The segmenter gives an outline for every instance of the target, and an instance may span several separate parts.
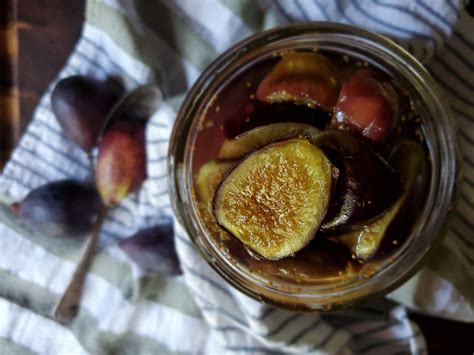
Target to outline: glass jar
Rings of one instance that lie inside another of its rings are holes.
[[[456,134],[453,121],[436,84],[425,68],[405,50],[387,38],[352,26],[331,23],[315,22],[288,26],[258,33],[235,45],[220,56],[205,70],[189,92],[177,116],[169,147],[169,182],[173,209],[180,222],[185,228],[198,250],[212,267],[229,283],[244,293],[258,300],[290,309],[321,311],[346,307],[359,303],[374,295],[382,295],[399,286],[417,271],[427,253],[441,234],[442,227],[453,204],[459,169],[459,157]],[[237,263],[231,261],[217,245],[200,219],[193,198],[193,143],[198,131],[199,119],[210,101],[224,84],[253,64],[276,53],[289,50],[314,49],[329,51],[366,61],[397,80],[408,93],[422,122],[422,127],[428,148],[431,165],[429,176],[430,181],[425,201],[419,205],[420,211],[407,239],[393,254],[378,263],[376,267],[363,268],[358,276],[350,280],[311,285],[301,285],[284,281],[276,282],[251,272]]]

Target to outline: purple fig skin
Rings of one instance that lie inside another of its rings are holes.
[[[12,205],[13,211],[20,217],[23,222],[33,230],[45,235],[53,237],[79,237],[91,232],[95,220],[101,204],[100,196],[94,187],[85,183],[73,180],[62,180],[55,182],[49,183],[31,191],[22,201]]]
[[[58,122],[67,138],[76,144],[86,152],[90,152],[97,143],[99,137],[106,123],[108,115],[120,97],[120,90],[116,89],[111,83],[86,76],[76,75],[60,80],[56,85],[51,96],[51,102],[53,111]]]
[[[140,121],[120,121],[115,123],[106,131],[102,140],[99,146],[99,152],[97,161],[96,176],[97,186],[100,194],[105,204],[110,206],[117,204],[130,193],[134,192],[139,188],[146,177],[145,124]]]
[[[149,272],[153,272],[168,276],[177,276],[182,274],[179,261],[176,253],[173,235],[173,229],[171,224],[166,225],[160,225],[140,230],[135,234],[128,238],[119,242],[119,246],[128,256],[132,260],[142,269]]]

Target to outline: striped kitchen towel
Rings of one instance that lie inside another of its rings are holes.
[[[51,318],[51,310],[69,281],[79,254],[81,240],[54,240],[26,229],[12,215],[6,205],[23,197],[32,189],[50,181],[71,177],[88,178],[87,157],[64,137],[51,112],[50,95],[54,81],[42,99],[26,132],[0,177],[1,220],[0,229],[1,250],[0,347],[3,353],[80,354],[122,353],[127,354],[195,353],[208,354],[239,353],[388,353],[426,353],[425,340],[418,327],[407,318],[406,306],[438,316],[474,322],[474,100],[474,26],[459,0],[382,1],[378,0],[294,0],[256,1],[246,0],[89,0],[82,36],[58,78],[79,74],[115,78],[128,89],[150,82],[157,82],[165,99],[147,126],[148,177],[140,191],[130,196],[107,217],[101,236],[101,249],[88,276],[78,318],[66,325],[57,323]],[[232,44],[258,30],[289,22],[309,20],[327,20],[358,25],[390,36],[425,63],[444,91],[458,124],[464,164],[460,203],[448,226],[446,238],[421,271],[386,299],[381,299],[351,310],[324,315],[295,313],[262,305],[228,286],[194,250],[189,238],[172,215],[166,181],[166,156],[170,131],[182,97],[208,63]],[[140,270],[115,244],[141,228],[157,224],[172,225],[184,275],[170,278]]]

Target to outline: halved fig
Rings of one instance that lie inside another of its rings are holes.
[[[212,160],[202,165],[197,175],[196,180],[196,185],[198,194],[202,202],[209,204],[212,202],[216,190],[225,175],[234,167],[236,163],[227,161],[227,162]]]
[[[398,96],[391,84],[383,80],[382,76],[368,69],[364,69],[356,72],[347,83],[342,86],[335,109],[335,125],[342,127],[349,127],[354,129],[364,136],[377,142],[384,142],[388,140],[392,134],[397,122],[398,111]]]
[[[332,110],[337,101],[340,88],[340,82],[335,68],[331,62],[324,56],[320,54],[312,52],[291,52],[282,57],[269,74],[262,80],[257,89],[256,96],[258,99],[269,103],[290,101],[298,104],[302,104],[314,107],[320,107],[326,110]]]
[[[268,144],[287,139],[299,137],[304,137],[310,140],[314,140],[320,131],[311,125],[299,123],[283,122],[285,123],[276,123],[263,126],[252,129],[244,133],[239,135],[233,139],[225,139],[220,150],[219,158],[224,159],[233,159],[240,158]]]
[[[388,229],[413,191],[416,185],[417,177],[424,174],[427,168],[425,156],[423,149],[420,144],[410,141],[402,141],[397,148],[390,159],[392,165],[400,175],[403,183],[404,193],[390,208],[382,217],[366,226],[362,229],[340,237],[338,239],[349,248],[355,257],[362,260],[368,260],[376,254]]]
[[[339,170],[337,181],[331,200],[326,217],[321,228],[328,234],[342,234],[352,230],[360,229],[364,225],[370,222],[386,211],[401,194],[401,185],[397,174],[384,159],[373,150],[365,139],[347,131],[329,130],[320,133],[315,143],[318,147],[324,151],[331,161]]]
[[[213,209],[217,222],[226,229],[250,249],[267,259],[276,260],[293,254],[308,244],[314,237],[326,213],[331,189],[332,165],[321,150],[304,139],[292,139],[271,144],[247,156],[224,180],[216,192]]]

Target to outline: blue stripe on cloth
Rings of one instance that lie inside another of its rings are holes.
[[[455,227],[454,223],[451,223],[449,227],[449,228],[453,234],[465,244],[466,244],[466,246],[470,248],[474,248],[474,240],[470,240],[465,237],[463,233],[462,233]]]
[[[286,12],[283,6],[282,7],[278,0],[274,1],[272,1],[272,3],[277,11],[286,22],[293,22],[293,18]]]
[[[322,321],[323,321],[321,317],[314,322],[300,330],[300,331],[287,341],[287,344],[292,345],[294,344],[315,328],[321,325]]]
[[[378,341],[371,344],[363,347],[361,348],[357,348],[357,353],[365,353],[377,348],[400,342],[406,342],[416,338],[422,335],[420,331],[416,331],[415,333],[409,336],[401,337],[393,339]]]
[[[130,75],[129,71],[125,69],[120,65],[117,63],[113,61],[111,56],[105,52],[104,48],[94,41],[94,39],[87,36],[88,35],[83,35],[82,38],[85,42],[89,44],[95,48],[97,52],[106,58],[112,66],[134,84],[137,86],[143,84]]]
[[[313,0],[313,2],[314,6],[318,8],[318,9],[322,15],[324,19],[324,20],[329,21],[330,19],[330,18],[327,12],[323,6],[321,4],[319,0]]]
[[[406,314],[406,316],[390,322],[386,324],[381,325],[365,330],[365,329],[359,332],[351,332],[354,337],[357,338],[363,337],[367,335],[367,334],[371,334],[386,330],[394,326],[400,325],[404,325],[403,321],[409,318]]]
[[[231,293],[226,287],[221,285],[222,284],[214,280],[209,277],[202,274],[191,267],[182,262],[181,264],[185,270],[194,276],[205,282],[209,285],[216,290],[217,290],[229,297],[233,299],[233,297]]]
[[[298,11],[301,15],[303,19],[303,20],[308,21],[310,20],[310,18],[307,14],[303,7],[298,0],[293,0],[296,7]]]

